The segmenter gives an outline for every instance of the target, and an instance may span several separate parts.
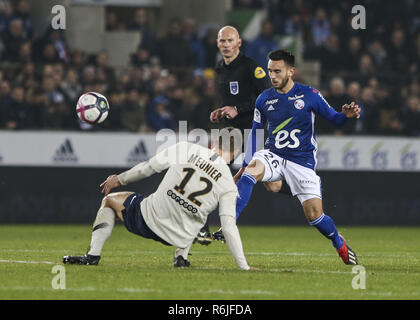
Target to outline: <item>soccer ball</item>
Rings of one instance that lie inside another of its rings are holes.
[[[97,124],[103,122],[107,118],[109,110],[109,105],[106,97],[98,93],[94,92],[88,92],[81,95],[77,102],[76,111],[79,118],[83,121],[90,124]]]

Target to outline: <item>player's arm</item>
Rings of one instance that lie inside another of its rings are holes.
[[[103,188],[101,192],[106,195],[114,188],[144,179],[154,174],[167,169],[171,164],[180,159],[180,154],[186,154],[188,144],[185,142],[181,142],[163,150],[147,161],[142,162],[133,167],[132,168],[117,175],[111,175],[99,186]]]
[[[248,270],[252,269],[248,266],[243,250],[242,243],[240,236],[239,231],[236,225],[235,211],[236,205],[236,201],[237,193],[233,191],[225,194],[220,198],[219,203],[219,213],[224,236],[228,247],[238,267],[243,270]]]
[[[314,108],[316,112],[336,126],[340,126],[344,125],[349,118],[360,118],[360,107],[352,101],[348,106],[348,104],[342,105],[342,112],[338,112],[332,107],[328,103],[319,91],[314,95],[315,104],[314,102]]]

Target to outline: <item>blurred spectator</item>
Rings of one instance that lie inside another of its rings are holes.
[[[4,55],[3,59],[10,61],[18,61],[20,48],[24,42],[28,39],[24,32],[22,19],[15,18],[10,22],[8,30],[5,33],[2,40],[5,46]]]
[[[137,67],[146,66],[150,64],[151,63],[150,58],[150,53],[148,49],[144,47],[140,46],[135,53],[131,54],[131,62],[132,66]]]
[[[412,52],[411,58],[411,62],[410,67],[409,69],[412,74],[417,74],[417,76],[420,72],[420,33],[418,33],[415,38],[415,40]],[[419,20],[420,22],[420,18],[419,16]]]
[[[397,29],[392,32],[391,39],[388,50],[390,63],[393,70],[404,73],[408,70],[410,60],[409,57],[409,53],[410,51],[405,38],[405,33],[402,29]]]
[[[168,99],[169,97],[168,107],[168,111],[172,114],[174,119],[177,121],[187,120],[190,116],[189,111],[186,106],[184,102],[185,97],[184,94],[184,90],[183,88],[179,86],[175,86],[175,87],[169,90]]]
[[[163,129],[168,128],[174,130],[177,128],[177,123],[168,109],[169,101],[166,97],[160,95],[155,97],[148,106],[147,114],[147,118],[149,123],[153,130],[157,131]]]
[[[326,72],[329,76],[337,70],[343,69],[343,53],[340,47],[340,42],[336,34],[331,34],[328,39],[324,44],[319,51],[319,57],[321,61],[322,67],[322,71]]]
[[[70,55],[67,44],[64,34],[63,30],[55,30],[51,28],[53,27],[48,27],[43,35],[35,40],[33,45],[34,57],[35,61],[40,62],[44,62],[46,61],[53,62],[61,60],[63,62],[68,62],[70,57],[68,56]]]
[[[362,112],[361,118],[360,120],[363,125],[362,132],[364,134],[376,134],[379,130],[379,112],[380,114],[379,106],[375,98],[374,91],[373,87],[367,87],[362,90],[361,96],[361,100],[359,104],[361,108]]]
[[[45,121],[45,126],[49,128],[61,129],[65,128],[69,125],[68,120],[70,113],[73,114],[74,108],[69,108],[65,103],[64,95],[57,89],[57,85],[52,77],[45,77],[42,82],[42,87],[37,93],[38,96],[36,102],[38,102],[41,111],[43,115],[43,121]]]
[[[9,0],[3,0],[1,1],[0,2],[0,34],[4,32],[8,29],[9,24],[12,19],[13,15],[13,9]]]
[[[373,76],[375,75],[375,68],[373,64],[372,59],[369,54],[364,54],[360,57],[358,69],[359,69],[359,78],[363,82],[361,83],[366,84],[367,80]]]
[[[95,69],[97,79],[107,83],[108,87],[115,87],[116,83],[116,78],[115,73],[113,68],[112,68],[108,65],[109,61],[108,53],[105,51],[100,51],[96,56],[95,62],[96,64],[96,71]]]
[[[374,39],[369,46],[368,51],[373,60],[374,64],[377,69],[385,69],[387,66],[387,53],[384,47],[382,42],[378,39]]]
[[[78,99],[82,92],[82,87],[79,81],[77,71],[74,69],[68,69],[64,80],[60,85],[60,88],[69,104],[73,106],[75,106]]]
[[[125,28],[124,24],[120,21],[119,20],[115,12],[111,11],[107,11],[106,13],[105,22],[105,30],[108,31],[121,31],[125,29]]]
[[[11,100],[10,93],[11,91],[9,82],[5,80],[0,80],[0,128],[3,128],[6,122],[8,121],[9,117],[8,113],[9,111],[9,107]]]
[[[27,63],[31,61],[32,61],[32,51],[31,42],[28,41],[21,44],[19,51],[19,55],[17,58],[17,62],[21,63],[19,64]]]
[[[31,38],[33,33],[33,27],[32,20],[30,16],[30,8],[29,4],[27,0],[18,0],[16,4],[14,12],[14,17],[21,19],[23,23],[23,27],[25,34],[27,38]]]
[[[331,33],[335,33],[339,38],[340,39],[347,39],[348,37],[346,28],[346,24],[342,13],[338,10],[333,10],[331,14],[330,23],[330,25]]]
[[[304,30],[304,26],[301,15],[297,13],[293,13],[290,17],[288,17],[284,24],[284,34],[292,36],[303,36]]]
[[[30,118],[28,115],[25,99],[24,90],[23,86],[17,86],[12,89],[11,96],[9,103],[6,108],[7,108],[5,113],[7,117],[5,124],[5,129],[25,129],[28,125]]]
[[[359,60],[362,53],[362,46],[360,37],[354,35],[354,36],[350,37],[349,41],[348,42],[347,47],[343,53],[344,55],[344,59],[342,59],[342,69],[348,70],[350,71],[355,68],[354,67],[358,65]]]
[[[128,91],[124,105],[122,108],[121,119],[122,124],[125,130],[137,132],[142,131],[145,125],[146,117],[146,106],[148,99],[148,95],[140,95],[136,89],[133,88]]]
[[[200,100],[192,112],[191,119],[194,127],[209,130],[213,127],[209,119],[210,113],[218,107],[218,100],[216,84],[214,79],[209,79],[205,81],[203,88],[203,94]]]
[[[194,58],[194,65],[201,69],[205,67],[205,55],[203,45],[201,39],[199,39],[197,32],[197,23],[195,19],[191,18],[186,18],[183,22],[183,30],[182,30],[184,38],[189,44],[190,50]]]
[[[420,136],[420,100],[419,96],[412,95],[407,98],[406,103],[402,111],[402,121],[404,124],[404,133],[409,136]]]
[[[70,67],[74,68],[79,73],[81,73],[83,68],[84,68],[86,62],[86,58],[85,53],[80,50],[74,50],[71,54]]]
[[[108,97],[109,103],[111,107],[107,121],[104,122],[104,129],[109,130],[119,130],[123,129],[122,117],[124,110],[124,92],[115,90],[108,93]]]
[[[135,11],[133,24],[128,28],[133,31],[137,31],[141,33],[141,41],[140,46],[147,49],[151,55],[155,55],[157,47],[157,42],[156,37],[154,33],[149,26],[149,13],[145,8],[140,8]]]
[[[203,39],[202,39],[205,58],[205,68],[214,68],[216,64],[217,60],[218,52],[219,52],[217,46],[217,32],[218,32],[216,28],[210,27],[212,28],[208,28],[206,33]]]
[[[315,16],[311,24],[311,29],[312,39],[315,46],[320,46],[324,44],[330,36],[331,32],[330,23],[328,19],[327,18],[326,10],[323,8],[318,8],[315,13]]]
[[[274,39],[273,24],[269,20],[265,20],[262,24],[261,29],[261,33],[255,39],[248,43],[245,50],[245,54],[254,59],[258,64],[260,66],[266,70],[268,61],[268,54],[273,51],[279,48],[279,43]]]
[[[162,67],[175,68],[186,67],[191,66],[193,61],[192,54],[189,44],[182,36],[181,23],[179,19],[175,18],[170,21],[168,28],[167,33],[159,42],[159,51]]]

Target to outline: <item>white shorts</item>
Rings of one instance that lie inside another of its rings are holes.
[[[264,149],[255,153],[252,159],[261,161],[265,167],[265,173],[262,182],[270,182],[282,180],[285,180],[290,187],[293,196],[297,196],[301,203],[312,198],[317,198],[322,199],[321,188],[321,180],[314,170],[300,165],[296,163],[282,158],[266,149]]]

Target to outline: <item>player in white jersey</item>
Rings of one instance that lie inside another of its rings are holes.
[[[174,267],[187,267],[191,264],[187,259],[191,244],[210,213],[219,205],[219,213],[227,245],[239,268],[245,270],[250,269],[245,258],[239,233],[236,223],[235,209],[238,192],[228,165],[235,157],[240,150],[241,144],[240,139],[235,139],[233,128],[223,129],[217,139],[213,149],[206,148],[199,145],[186,142],[181,142],[164,150],[153,157],[118,175],[111,175],[101,185],[102,191],[105,195],[93,226],[90,248],[87,254],[82,256],[63,256],[63,263],[91,265],[98,264],[103,246],[111,234],[116,218],[122,220],[129,231],[140,236],[158,241],[166,245],[176,246],[174,261]],[[142,179],[168,169],[157,190],[147,197],[135,192],[119,192],[109,193],[113,189]]]

